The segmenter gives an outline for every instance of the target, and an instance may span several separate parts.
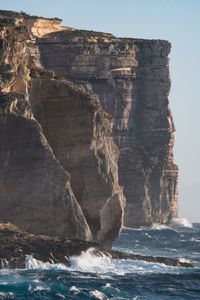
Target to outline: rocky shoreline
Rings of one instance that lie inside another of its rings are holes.
[[[25,260],[27,255],[32,255],[32,257],[43,262],[56,263],[61,263],[69,268],[70,264],[70,256],[77,256],[81,255],[82,251],[86,251],[92,248],[92,253],[97,256],[107,255],[113,259],[124,259],[141,260],[156,263],[161,263],[169,266],[184,267],[193,267],[191,263],[182,262],[178,260],[165,257],[161,257],[145,256],[137,254],[133,254],[116,251],[104,248],[101,244],[94,242],[75,240],[58,237],[51,237],[43,235],[35,235],[21,230],[13,224],[6,222],[0,223],[0,269],[5,268],[18,268],[22,269],[26,267]]]
[[[0,188],[0,221],[8,221],[31,233],[38,235],[58,236],[64,238],[99,242],[107,247],[111,247],[112,243],[119,234],[122,226],[131,227],[149,226],[154,223],[166,224],[172,219],[178,217],[178,168],[174,162],[173,149],[175,127],[169,105],[168,95],[170,90],[169,57],[171,46],[170,42],[163,40],[152,40],[129,38],[119,38],[107,33],[83,30],[62,26],[59,18],[45,18],[9,11],[0,10]]]

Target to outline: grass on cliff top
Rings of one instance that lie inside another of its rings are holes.
[[[19,12],[7,10],[0,10],[0,18],[6,19],[6,18],[10,19],[14,18],[29,17],[30,17],[30,15],[24,12]]]
[[[81,37],[99,39],[104,39],[114,42],[114,41],[118,43],[120,42],[125,44],[130,43],[128,44],[139,43],[145,43],[149,42],[150,43],[159,41],[163,41],[161,40],[155,39],[143,39],[139,38],[121,37],[117,37],[110,33],[101,32],[90,30],[74,29],[70,28],[72,29],[66,29],[66,30],[49,33],[43,37],[47,38],[49,37],[68,38]]]
[[[56,37],[75,37],[89,37],[100,38],[104,38],[111,39],[116,37],[109,33],[100,32],[89,30],[83,30],[75,29],[73,30],[67,30],[55,32],[53,32],[47,35],[47,36]]]
[[[4,27],[10,25],[14,25],[15,23],[14,19],[8,18],[2,18],[0,15],[0,27]]]
[[[11,20],[17,18],[22,18],[27,19],[31,18],[38,19],[36,18],[51,20],[61,20],[62,22],[62,19],[58,18],[54,17],[56,18],[47,18],[40,16],[33,15],[27,14],[28,13],[22,11],[18,12],[9,10],[0,10],[0,19],[6,19]]]

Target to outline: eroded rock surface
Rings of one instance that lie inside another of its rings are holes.
[[[72,186],[77,199],[82,208],[87,221],[96,240],[104,241],[105,244],[112,240],[112,237],[117,235],[120,230],[123,220],[124,198],[123,193],[118,183],[118,174],[117,161],[118,151],[111,136],[112,128],[112,121],[109,115],[102,110],[95,98],[84,92],[84,90],[65,80],[44,79],[32,78],[30,85],[30,102],[33,113],[41,125],[48,140],[57,158],[64,168],[68,170],[71,176]]]
[[[178,216],[177,191],[178,169],[173,160],[174,125],[168,102],[170,84],[168,58],[171,45],[166,41],[116,38],[110,34],[79,30],[60,26],[61,19],[47,19],[40,17],[32,17],[22,13],[0,11],[0,136],[1,140],[0,151],[0,219],[13,222],[24,229],[38,234],[59,235],[69,237],[73,236],[80,239],[95,239],[109,246],[120,231],[123,221],[125,201],[123,191],[127,201],[125,212],[125,226],[134,227],[155,223],[165,223]]]
[[[0,100],[0,192],[0,219],[5,221],[9,220],[24,229],[37,234],[59,235],[88,240],[92,238],[92,235],[86,221],[81,208],[77,202],[70,185],[69,179],[69,175],[63,168],[56,158],[45,137],[39,124],[34,118],[29,108],[27,101],[25,101],[22,94],[4,93],[0,93]]]
[[[127,201],[125,213],[125,226],[136,227],[143,225],[149,225],[154,222],[159,223],[166,223],[171,219],[178,216],[178,198],[177,191],[178,169],[173,160],[174,125],[168,102],[168,96],[170,88],[168,57],[171,46],[169,42],[161,40],[147,40],[116,38],[109,34],[87,31],[76,30],[71,32],[65,31],[49,34],[37,40],[43,65],[58,74],[72,80],[76,83],[97,96],[102,107],[106,111],[113,117],[114,121],[113,137],[119,150],[119,180],[124,189],[125,196]]]
[[[0,219],[13,222],[23,229],[39,234],[57,235],[82,239],[96,239],[110,247],[113,240],[119,233],[123,222],[124,202],[123,192],[118,182],[118,150],[113,141],[112,134],[112,118],[100,106],[95,96],[87,92],[85,88],[78,86],[55,75],[53,71],[41,67],[40,52],[36,44],[36,37],[41,37],[46,33],[61,30],[70,31],[74,29],[59,27],[60,19],[45,19],[12,12],[0,11],[0,56],[0,87],[1,91],[0,104],[1,113],[0,118],[1,125],[0,134],[1,141],[0,152],[0,191]]]

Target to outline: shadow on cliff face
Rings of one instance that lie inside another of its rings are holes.
[[[61,20],[41,18],[24,14],[1,11],[0,16],[0,32],[1,60],[0,67],[1,77],[0,88],[5,93],[1,95],[1,110],[0,121],[2,125],[0,134],[2,142],[0,148],[1,155],[0,162],[1,171],[0,185],[1,189],[0,202],[0,219],[14,222],[22,228],[38,234],[58,235],[88,240],[93,238],[109,245],[118,234],[122,225],[124,205],[123,193],[118,183],[117,157],[118,151],[111,136],[112,128],[112,122],[110,116],[99,107],[95,98],[90,96],[82,89],[55,76],[53,71],[46,70],[41,67],[40,53],[36,43],[36,38],[52,31],[63,30],[60,24]]]
[[[43,133],[39,124],[34,118],[27,102],[22,95],[10,93],[0,93],[0,137],[2,142],[0,146],[0,219],[11,221],[24,229],[37,234],[44,234],[74,237],[87,240],[92,238],[91,233],[80,207],[77,202],[70,185],[65,183],[69,180],[69,175],[62,167],[55,157]]]
[[[113,138],[119,150],[119,182],[124,188],[124,192],[127,202],[125,213],[125,225],[129,227],[136,227],[148,225],[153,222],[166,223],[173,217],[177,217],[178,211],[177,205],[178,199],[177,187],[178,175],[178,169],[173,160],[174,127],[168,101],[168,96],[170,88],[169,67],[169,55],[171,46],[169,42],[164,40],[153,40],[120,38],[95,32],[78,30],[66,31],[49,34],[37,40],[42,62],[45,67],[87,89],[98,97],[101,107],[113,117],[114,123]]]
[[[1,165],[1,180],[2,192],[0,205],[7,203],[6,219],[14,221],[24,228],[40,233],[66,235],[70,236],[75,234],[77,238],[98,240],[110,246],[112,241],[118,234],[122,225],[124,213],[124,196],[118,181],[118,165],[119,167],[119,182],[123,185],[127,203],[125,214],[125,225],[132,227],[158,222],[165,223],[171,218],[177,216],[177,182],[178,170],[173,161],[173,139],[174,125],[168,105],[168,95],[170,87],[168,56],[171,47],[168,41],[118,38],[108,34],[77,30],[60,27],[60,19],[48,19],[8,12],[0,12],[0,42],[1,56],[0,71],[1,75],[0,88],[5,93],[1,98],[1,137],[3,142],[0,148],[2,154]],[[11,96],[15,98],[6,102],[5,98]],[[64,79],[72,80],[74,84]]]
[[[118,234],[122,225],[124,204],[124,200],[123,193],[118,183],[118,169],[117,167],[118,151],[111,136],[112,128],[112,119],[100,107],[95,97],[89,95],[84,90],[65,80],[52,79],[32,78],[30,85],[30,100],[31,108],[35,117],[41,125],[44,133],[53,150],[56,157],[65,170],[69,171],[71,177],[72,187],[78,201],[81,206],[87,221],[95,239],[100,241],[109,246]]]

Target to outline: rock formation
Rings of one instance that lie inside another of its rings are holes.
[[[87,89],[98,97],[101,107],[113,117],[114,121],[113,137],[119,150],[119,180],[124,189],[125,196],[127,201],[125,213],[125,226],[136,227],[143,225],[149,225],[153,222],[160,223],[166,223],[172,218],[177,217],[178,212],[177,203],[177,186],[178,170],[173,161],[174,124],[168,103],[168,97],[170,86],[168,56],[171,46],[169,42],[162,40],[151,40],[116,38],[109,34],[87,31],[76,30],[51,33],[44,36],[37,40],[41,55],[43,66]]]
[[[32,78],[30,85],[30,102],[33,113],[36,118],[42,126],[44,133],[48,140],[53,150],[56,157],[65,169],[69,171],[71,178],[72,186],[77,199],[82,208],[87,221],[94,236],[98,240],[102,239],[108,243],[112,236],[116,236],[121,228],[123,212],[123,194],[118,182],[118,176],[117,159],[118,151],[111,136],[112,124],[110,116],[102,110],[94,98],[69,82],[61,80]]]
[[[172,218],[177,217],[177,182],[178,170],[173,161],[173,139],[174,125],[168,103],[168,95],[170,87],[168,60],[171,45],[166,41],[116,38],[110,34],[79,30],[60,26],[61,19],[48,19],[7,11],[0,11],[0,140],[0,220],[13,222],[21,228],[36,234],[56,235],[85,240],[98,240],[108,246],[119,233],[123,222],[125,201],[124,194],[127,202],[125,212],[125,225],[131,227],[151,224],[152,222],[166,223]]]
[[[191,263],[178,261],[180,260],[166,257],[146,256],[137,254],[127,253],[123,253],[123,252],[105,249],[102,245],[96,242],[89,241],[71,240],[67,238],[57,237],[51,237],[43,235],[34,235],[21,230],[11,223],[0,223],[0,268],[23,268],[27,267],[27,258],[31,257],[40,261],[50,263],[61,263],[68,267],[71,265],[71,257],[78,256],[83,252],[88,251],[91,255],[100,256],[105,255],[113,259],[122,259],[141,260],[156,263],[160,263],[171,266],[182,267],[194,267]],[[31,265],[29,265],[30,269]]]
[[[95,98],[83,89],[64,79],[56,77],[52,71],[48,71],[41,68],[39,51],[35,43],[36,39],[34,34],[39,23],[38,37],[42,32],[41,25],[45,23],[44,34],[48,31],[48,20],[32,17],[16,13],[1,11],[1,61],[0,70],[1,78],[0,85],[1,89],[0,102],[1,113],[0,118],[1,125],[0,134],[1,139],[0,154],[0,219],[13,222],[24,229],[37,234],[57,235],[87,240],[96,239],[109,246],[114,238],[118,235],[122,225],[124,206],[124,196],[118,182],[118,168],[117,163],[118,151],[111,136],[112,126],[112,119],[100,106]],[[51,32],[53,20],[49,19],[49,28]]]
[[[91,238],[91,233],[80,207],[77,202],[68,182],[69,176],[56,159],[45,137],[42,132],[41,127],[33,117],[28,107],[27,103],[20,94],[8,93],[0,93],[0,135],[1,139],[0,152],[0,216],[1,220],[9,220],[27,230],[37,233],[43,233],[51,235],[63,235],[80,238],[86,240]]]

